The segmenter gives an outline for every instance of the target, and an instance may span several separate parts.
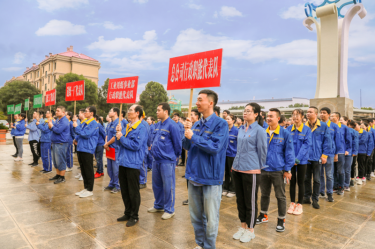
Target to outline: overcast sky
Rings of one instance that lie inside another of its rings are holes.
[[[141,92],[148,81],[156,81],[166,85],[169,58],[182,55],[216,49],[223,48],[223,62],[221,87],[213,89],[219,93],[220,101],[296,97],[314,98],[316,83],[316,32],[307,30],[302,24],[304,17],[304,0],[257,0],[251,1],[237,0],[233,1],[221,0],[210,1],[196,0],[187,1],[173,0],[13,0],[0,2],[0,86],[13,77],[18,76],[34,63],[39,64],[49,52],[54,54],[66,51],[66,47],[73,45],[74,51],[85,54],[100,61],[99,86],[103,84],[106,78],[115,78],[138,75]],[[354,106],[359,107],[359,92],[362,88],[362,105],[375,107],[375,0],[362,0],[369,14],[362,21],[358,16],[354,18],[350,29],[349,48],[349,74],[348,79],[350,96],[354,101]],[[188,100],[189,90],[171,92],[185,104]],[[320,3],[324,0],[313,0]]]

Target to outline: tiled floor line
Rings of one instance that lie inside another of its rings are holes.
[[[367,223],[375,213],[375,210],[374,210],[371,215],[369,215],[367,219],[364,221],[350,238],[351,239],[353,239],[361,230]],[[349,241],[347,241],[347,242],[343,248],[346,248],[348,245]]]
[[[18,229],[21,233],[24,238],[32,248],[35,248],[32,244],[29,239],[25,234],[24,232],[19,225],[13,216],[8,209],[8,208],[0,198],[0,200],[1,202],[8,214],[16,225]]]

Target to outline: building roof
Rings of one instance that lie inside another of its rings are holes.
[[[27,69],[23,74],[26,74],[32,71],[39,69],[39,66],[37,65],[33,65],[32,67]]]

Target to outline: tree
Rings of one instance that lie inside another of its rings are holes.
[[[167,93],[162,84],[161,84],[157,82],[151,81],[147,83],[145,90],[141,93],[139,105],[143,106],[143,108],[146,114],[146,116],[151,116],[155,118],[156,120],[156,110],[159,103],[168,101],[168,98]]]
[[[362,110],[375,110],[371,107],[361,107]]]
[[[22,112],[24,112],[23,110],[24,106],[24,102],[26,98],[30,98],[30,105],[32,108],[33,102],[33,96],[41,93],[40,92],[34,85],[33,85],[26,81],[12,81],[0,89],[1,110],[5,113],[7,112],[7,105],[16,104],[22,103]],[[9,119],[10,121],[10,117],[9,115]]]
[[[174,113],[180,114],[179,115],[180,117],[184,117],[183,113],[177,109],[176,109],[172,111],[171,112],[170,117],[173,118]]]
[[[109,82],[109,78],[107,78],[103,86],[99,88],[98,89],[98,99],[97,103],[98,113],[99,116],[103,116],[105,120],[105,118],[109,111],[111,109],[114,107],[120,107],[120,104],[113,104],[107,103],[107,98]],[[123,104],[123,110],[127,110],[127,104]]]
[[[85,100],[76,102],[76,113],[78,113],[78,110],[82,108],[86,108],[87,106],[94,105],[96,106],[98,100],[97,85],[92,81],[88,79],[83,76],[72,73],[68,73],[60,77],[56,81],[56,106],[65,106],[68,111],[74,112],[74,101],[67,102],[65,101],[66,83],[78,81],[83,80],[85,81]]]

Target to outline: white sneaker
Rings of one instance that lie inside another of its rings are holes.
[[[161,218],[164,220],[166,220],[171,218],[176,214],[174,213],[170,214],[166,212],[165,211]]]
[[[375,177],[375,175],[373,171],[371,174],[371,177]]]
[[[366,182],[366,178],[364,176],[362,179],[362,182]]]
[[[77,179],[79,179],[81,177],[81,173],[79,173],[74,177]]]
[[[362,180],[359,178],[357,178],[356,181],[357,185],[362,185]]]
[[[204,249],[200,246],[197,246],[193,249]]]
[[[79,181],[83,181],[83,179],[82,174],[79,179]]]
[[[228,192],[227,191],[223,191],[222,194],[222,196],[227,196]]]
[[[93,196],[93,192],[91,191],[86,190],[86,191],[80,194],[79,197],[82,198]]]
[[[244,233],[245,233],[245,229],[241,227],[240,227],[238,231],[233,235],[233,239],[238,240],[239,240]]]
[[[84,189],[81,191],[74,194],[78,196],[79,196],[86,191],[88,190]]]
[[[235,197],[237,195],[234,193],[228,193],[226,196],[229,198]]]
[[[255,238],[255,236],[254,232],[252,232],[249,230],[245,230],[244,234],[241,236],[240,241],[241,242],[246,243],[252,241],[250,240]]]
[[[66,171],[67,172],[71,172],[72,170],[72,168],[68,168],[67,166]]]
[[[23,159],[19,157],[18,157],[13,160],[15,161],[23,161]]]
[[[164,209],[155,209],[153,206],[151,209],[150,207],[147,211],[151,213],[160,212],[164,212]]]

